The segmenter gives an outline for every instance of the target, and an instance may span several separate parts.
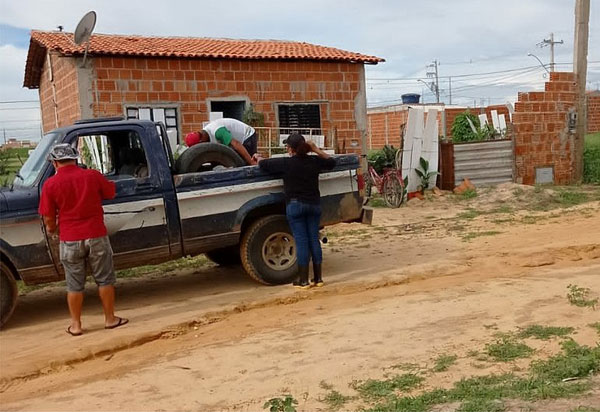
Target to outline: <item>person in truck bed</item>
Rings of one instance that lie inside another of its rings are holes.
[[[67,143],[54,145],[48,156],[56,171],[55,175],[47,180],[43,185],[38,213],[42,215],[46,229],[49,234],[56,235],[57,229],[57,216],[60,242],[60,260],[64,268],[67,287],[67,300],[72,322],[65,331],[74,337],[82,335],[81,315],[86,275],[86,260],[89,264],[98,287],[105,317],[105,329],[111,329],[127,324],[128,320],[114,315],[115,285],[115,275],[112,258],[113,254],[104,223],[102,200],[115,198],[115,184],[109,181],[96,170],[79,168],[76,163],[79,156],[77,151]]]
[[[255,129],[248,125],[238,120],[230,118],[222,118],[211,122],[206,125],[203,130],[186,134],[185,142],[188,147],[201,143],[207,142],[220,143],[224,145],[229,146],[237,152],[244,160],[249,165],[256,165],[256,158],[258,138]]]
[[[313,285],[318,287],[323,286],[322,273],[322,251],[319,239],[319,231],[321,215],[319,184],[319,173],[323,170],[332,170],[336,164],[335,160],[322,150],[312,141],[306,142],[305,138],[299,133],[292,133],[284,142],[290,157],[286,157],[270,159],[260,159],[258,164],[260,168],[270,173],[283,174],[284,192],[286,203],[286,215],[296,243],[296,250],[298,266],[298,277],[293,285],[303,289],[311,287],[308,281],[309,262],[312,255],[313,271]],[[314,152],[318,156],[308,156],[309,152]]]

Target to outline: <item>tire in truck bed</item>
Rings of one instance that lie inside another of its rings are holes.
[[[227,146],[217,143],[199,143],[185,150],[179,157],[176,162],[176,166],[177,172],[181,174],[207,171],[212,170],[217,166],[230,167],[239,167],[246,166],[245,162],[234,150]]]

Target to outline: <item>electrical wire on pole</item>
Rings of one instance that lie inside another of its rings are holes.
[[[541,48],[548,46],[550,47],[550,72],[554,72],[554,68],[555,64],[554,59],[555,54],[554,51],[554,45],[557,44],[562,44],[565,42],[561,39],[560,41],[555,41],[554,38],[554,33],[550,33],[550,37],[548,39],[544,39],[537,45]]]

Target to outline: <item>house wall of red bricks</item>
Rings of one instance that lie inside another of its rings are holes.
[[[408,118],[408,110],[402,110],[371,112],[368,113],[368,139],[367,146],[369,149],[379,149],[386,145],[392,145],[398,149],[401,144],[401,126],[406,123]]]
[[[541,167],[554,167],[554,184],[566,184],[574,182],[574,135],[569,129],[569,111],[575,111],[576,88],[575,77],[574,73],[552,72],[550,76],[550,81],[545,84],[545,91],[519,93],[518,101],[515,105],[513,120],[515,135],[515,145],[516,179],[517,183],[528,184],[535,184],[536,168]]]
[[[127,57],[95,57],[93,61],[93,112],[95,117],[123,115],[127,106],[152,105],[176,105],[179,109],[181,124],[180,132],[183,137],[188,132],[201,129],[203,122],[209,120],[208,100],[235,96],[248,99],[254,106],[254,110],[265,114],[265,127],[277,127],[278,103],[306,103],[319,104],[321,111],[321,126],[330,133],[334,128],[339,151],[351,151],[351,142],[358,143],[357,152],[360,148],[361,137],[355,117],[355,100],[359,93],[362,64],[328,62],[300,61],[289,62],[238,60],[213,60]]]
[[[65,57],[58,54],[51,53],[50,58],[52,66],[52,82],[50,79],[49,61],[46,59],[41,75],[39,93],[42,116],[42,126],[44,133],[49,131],[55,128],[71,124],[80,117],[79,97],[77,75],[75,60],[69,57]],[[54,99],[54,93],[56,97],[56,106]],[[55,94],[52,87],[54,83]]]
[[[600,92],[597,92],[588,94],[587,99],[587,133],[595,133],[600,132]]]

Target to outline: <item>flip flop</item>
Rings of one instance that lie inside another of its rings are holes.
[[[128,319],[117,317],[119,319],[117,323],[111,326],[105,326],[105,329],[113,329],[124,325],[128,323],[129,321]]]
[[[70,326],[66,329],[66,333],[70,334],[72,336],[80,336],[84,333],[81,332],[77,333],[73,332],[70,330],[71,326]]]

